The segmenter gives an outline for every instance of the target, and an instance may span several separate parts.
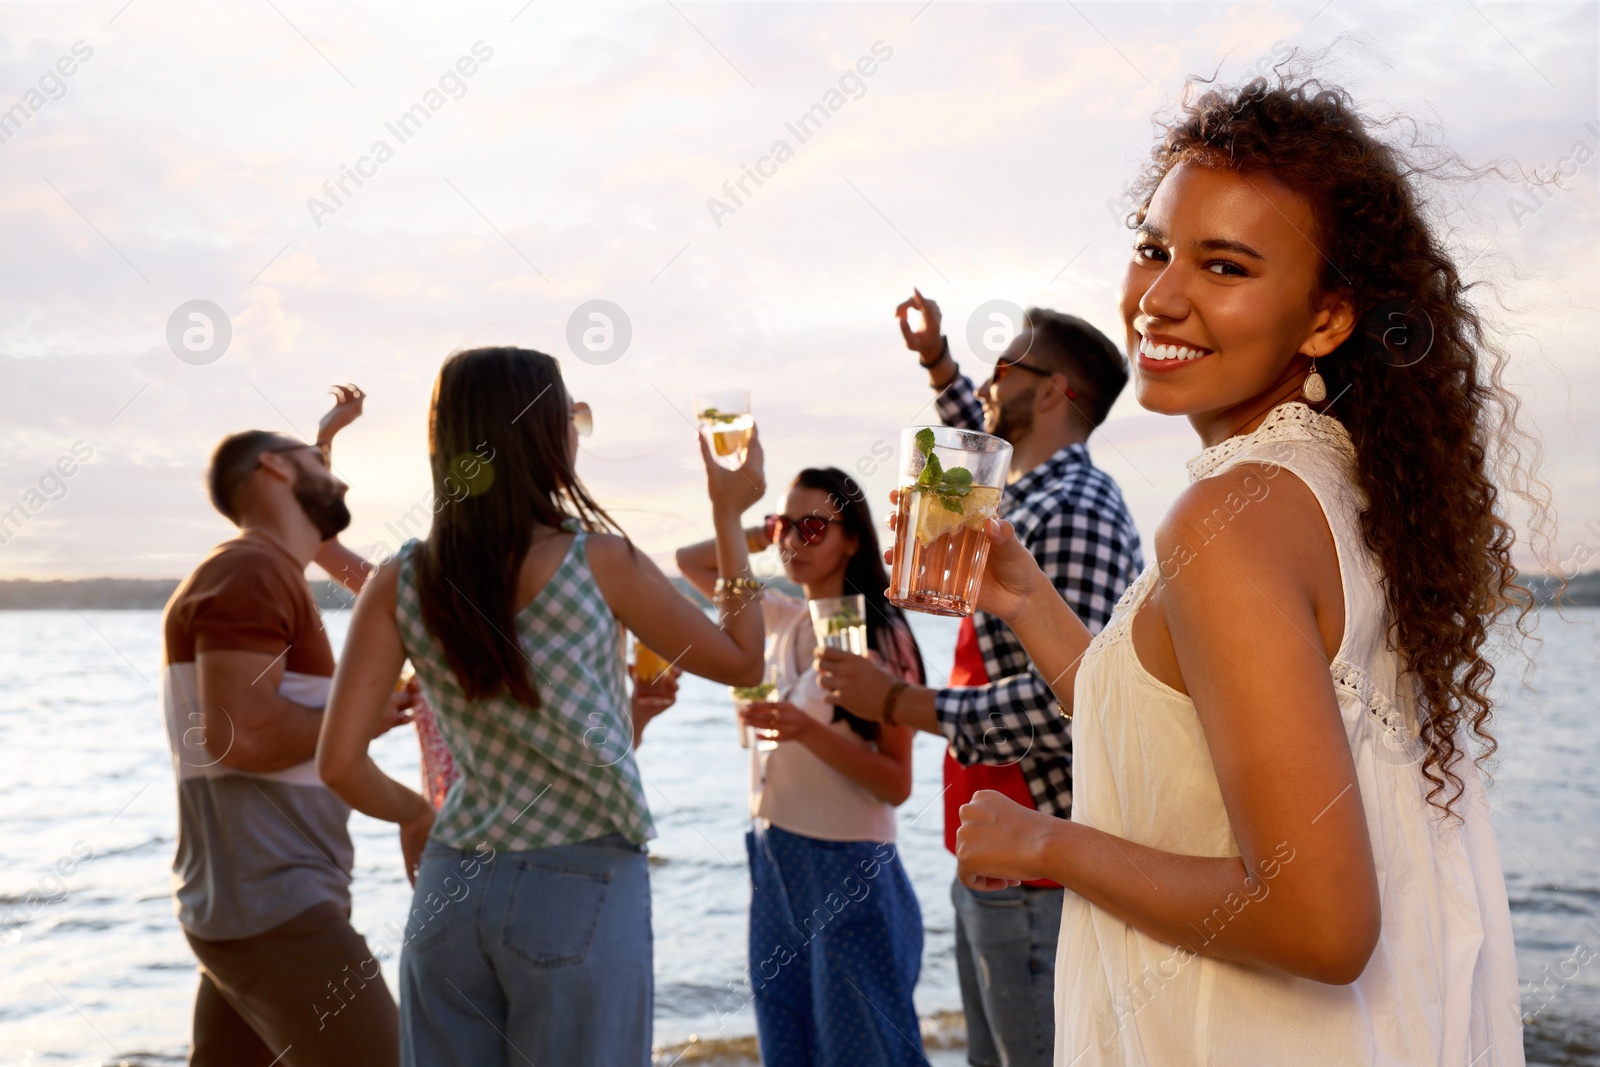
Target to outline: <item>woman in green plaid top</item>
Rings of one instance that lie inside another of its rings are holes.
[[[650,905],[644,846],[654,832],[633,754],[637,739],[622,675],[622,627],[687,670],[726,685],[755,685],[762,675],[762,612],[740,610],[754,593],[740,516],[765,493],[760,443],[753,438],[744,468],[726,471],[701,446],[717,538],[720,621],[712,622],[622,535],[580,484],[574,469],[578,435],[591,422],[587,407],[570,401],[554,358],[524,349],[492,348],[456,353],[440,369],[429,419],[436,516],[427,541],[409,543],[374,575],[360,595],[325,713],[317,764],[325,782],[357,810],[399,824],[403,856],[416,889],[401,960],[402,1063],[409,1065],[493,1065],[517,1062],[646,1067],[650,1060],[652,1005]],[[439,809],[377,768],[366,752],[385,702],[409,656],[462,774]]]

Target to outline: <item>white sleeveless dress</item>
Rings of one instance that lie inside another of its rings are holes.
[[[1277,478],[1290,471],[1314,491],[1334,535],[1342,580],[1347,625],[1330,675],[1352,750],[1377,869],[1382,911],[1381,938],[1363,974],[1352,985],[1336,986],[1190,953],[1156,940],[1069,892],[1065,895],[1056,972],[1057,1067],[1104,1065],[1255,1067],[1259,1065],[1421,1065],[1499,1067],[1524,1064],[1518,983],[1506,891],[1482,779],[1468,758],[1455,764],[1465,789],[1455,806],[1464,822],[1448,822],[1427,802],[1413,705],[1397,683],[1401,659],[1385,645],[1387,612],[1378,563],[1364,543],[1358,520],[1362,497],[1354,479],[1352,444],[1339,421],[1295,402],[1275,409],[1257,430],[1207,449],[1187,465],[1191,482],[1211,477],[1239,463],[1262,463]],[[1239,856],[1194,703],[1146,672],[1135,654],[1129,625],[1161,573],[1158,559],[1138,577],[1082,660],[1075,687],[1073,820],[1154,848],[1190,855]],[[1253,903],[1233,897],[1205,924],[1208,937]],[[1275,858],[1292,863],[1292,844]]]

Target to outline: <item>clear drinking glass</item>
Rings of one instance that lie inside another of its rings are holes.
[[[942,426],[910,427],[902,431],[900,484],[894,562],[888,599],[904,609],[945,616],[970,616],[973,612],[990,546],[983,532],[986,520],[998,513],[1012,452],[1011,444],[988,434]]]
[[[749,727],[737,716],[753,704],[782,700],[783,695],[778,684],[778,670],[775,663],[769,669],[768,680],[758,685],[750,687],[731,687],[729,691],[734,703],[739,734],[740,747],[749,748],[749,734],[753,733],[756,739],[755,746],[758,751],[767,752],[777,747],[778,743],[775,732],[757,727]]]
[[[839,649],[861,656],[867,655],[866,603],[863,595],[857,594],[809,600],[809,609],[817,642],[821,647]]]
[[[743,465],[747,457],[749,441],[753,433],[754,420],[751,414],[748,391],[733,390],[696,395],[693,399],[696,421],[701,433],[706,439],[717,463],[728,469],[737,469]]]

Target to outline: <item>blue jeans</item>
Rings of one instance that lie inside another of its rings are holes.
[[[750,975],[762,1062],[767,1067],[926,1067],[913,995],[922,957],[923,931],[920,909],[894,845],[888,843],[823,841],[770,827],[746,834],[752,884],[749,942]]]
[[[957,881],[952,884],[957,967],[967,1025],[968,1063],[974,1067],[1051,1067],[1054,1048],[1054,971],[1064,890],[1016,886],[991,892],[975,892]]]
[[[476,853],[430,842],[422,858],[399,965],[402,1067],[506,1067],[528,1063],[574,1067],[649,1067],[653,1020],[652,933],[647,861],[644,849],[615,834],[586,842],[532,851],[495,853],[483,845]]]

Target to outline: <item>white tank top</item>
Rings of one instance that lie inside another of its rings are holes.
[[[1505,1067],[1523,1064],[1519,992],[1506,892],[1483,782],[1468,757],[1454,765],[1465,790],[1454,806],[1464,822],[1453,824],[1427,803],[1414,709],[1398,682],[1402,660],[1385,645],[1388,616],[1377,560],[1366,547],[1358,522],[1363,499],[1353,477],[1354,448],[1339,421],[1295,402],[1275,409],[1257,430],[1207,449],[1187,465],[1192,483],[1244,462],[1280,465],[1312,489],[1334,533],[1347,625],[1330,673],[1352,752],[1377,869],[1382,913],[1380,940],[1363,974],[1351,985],[1337,986],[1189,953],[1148,936],[1070,892],[1065,895],[1056,972],[1057,1067],[1304,1064]],[[1158,560],[1135,581],[1085,656],[1075,683],[1073,820],[1154,848],[1190,855],[1239,856],[1193,701],[1149,675],[1136,656],[1129,625],[1159,576]]]
[[[895,809],[856,782],[839,773],[798,742],[784,742],[766,752],[751,744],[750,815],[793,833],[828,841],[894,842],[896,835]],[[827,702],[812,665],[815,639],[806,601],[767,591],[762,598],[767,633],[771,636],[767,657],[768,671],[777,666],[779,689],[796,707],[860,747],[874,747],[842,722],[833,722],[834,706]]]

